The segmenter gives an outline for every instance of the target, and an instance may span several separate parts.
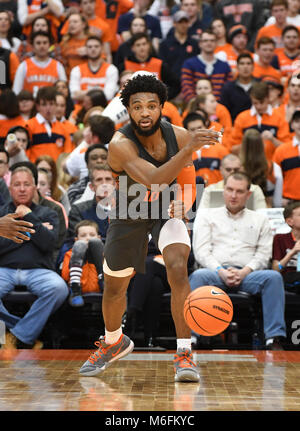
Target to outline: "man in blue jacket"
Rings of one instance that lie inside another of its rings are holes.
[[[22,243],[17,243],[5,238],[0,238],[0,319],[4,321],[8,331],[3,349],[8,349],[23,346],[33,347],[39,335],[42,331],[50,315],[60,307],[68,295],[68,288],[65,282],[54,270],[53,253],[58,236],[59,223],[57,213],[53,210],[40,205],[36,205],[33,201],[36,190],[35,179],[30,169],[26,167],[19,167],[12,172],[10,188],[11,201],[1,208],[0,217],[10,213],[17,213],[19,218],[32,223],[35,232],[31,234],[30,240]],[[12,315],[3,305],[2,298],[18,285],[23,285],[37,297],[30,309],[23,318]]]

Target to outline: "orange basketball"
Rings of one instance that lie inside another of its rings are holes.
[[[189,294],[185,301],[184,308],[184,317],[187,324],[192,330],[200,335],[209,336],[213,336],[222,332],[227,328],[231,321],[233,316],[233,307],[230,297],[221,289],[214,286],[203,286],[196,289]]]

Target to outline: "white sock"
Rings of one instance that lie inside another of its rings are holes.
[[[108,344],[114,344],[118,341],[122,334],[122,327],[121,327],[115,331],[111,332],[110,332],[105,329],[105,342]]]
[[[274,340],[274,338],[270,338],[266,340],[266,345],[272,344]]]
[[[187,338],[189,339],[177,339],[177,351],[180,348],[185,349],[189,349],[189,350],[193,349],[191,347],[191,338]]]

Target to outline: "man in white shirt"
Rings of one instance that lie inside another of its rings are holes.
[[[216,183],[210,185],[205,188],[202,195],[200,203],[200,208],[207,208],[211,207],[210,204],[211,192],[215,190],[224,190],[224,182],[229,175],[233,173],[241,170],[242,166],[241,161],[237,155],[229,154],[221,160],[220,168],[220,172],[223,178],[224,179]],[[253,211],[261,208],[267,208],[266,200],[261,187],[257,185],[251,184],[250,189],[253,195]]]
[[[87,57],[88,61],[80,65],[76,66],[71,70],[69,88],[70,86],[71,97],[78,102],[82,101],[86,93],[93,88],[101,88],[103,91],[108,102],[116,95],[119,88],[118,79],[119,81],[119,72],[115,65],[108,63],[103,57],[103,45],[100,38],[94,35],[88,38],[86,43]]]
[[[266,350],[282,350],[280,338],[286,336],[286,328],[284,316],[285,300],[284,287],[282,277],[278,272],[267,269],[271,257],[273,237],[267,216],[245,208],[246,202],[250,195],[250,182],[247,176],[242,173],[233,173],[225,180],[224,189],[225,206],[206,210],[198,210],[194,224],[193,239],[193,250],[196,261],[200,264],[203,269],[198,269],[190,275],[190,283],[192,291],[200,286],[211,285],[219,287],[229,292],[237,289],[252,294],[261,294]]]

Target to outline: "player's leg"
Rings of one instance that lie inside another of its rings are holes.
[[[174,359],[175,373],[175,381],[190,382],[198,382],[200,378],[198,370],[192,359],[191,346],[191,331],[185,322],[183,314],[183,306],[186,298],[191,291],[189,283],[187,265],[191,246],[189,236],[185,225],[183,221],[178,219],[170,219],[165,223],[160,232],[158,244],[163,256],[166,267],[168,281],[171,289],[171,310],[176,330],[177,340],[177,352]]]
[[[94,376],[102,372],[116,360],[127,355],[133,350],[134,346],[133,342],[127,336],[122,333],[122,317],[125,311],[127,299],[126,294],[129,283],[133,273],[133,268],[128,268],[118,271],[111,271],[104,260],[103,270],[104,272],[104,291],[102,301],[102,310],[105,326],[105,337],[100,337],[99,341],[94,343],[99,347],[97,351],[93,353],[80,369],[81,374],[87,376]]]

